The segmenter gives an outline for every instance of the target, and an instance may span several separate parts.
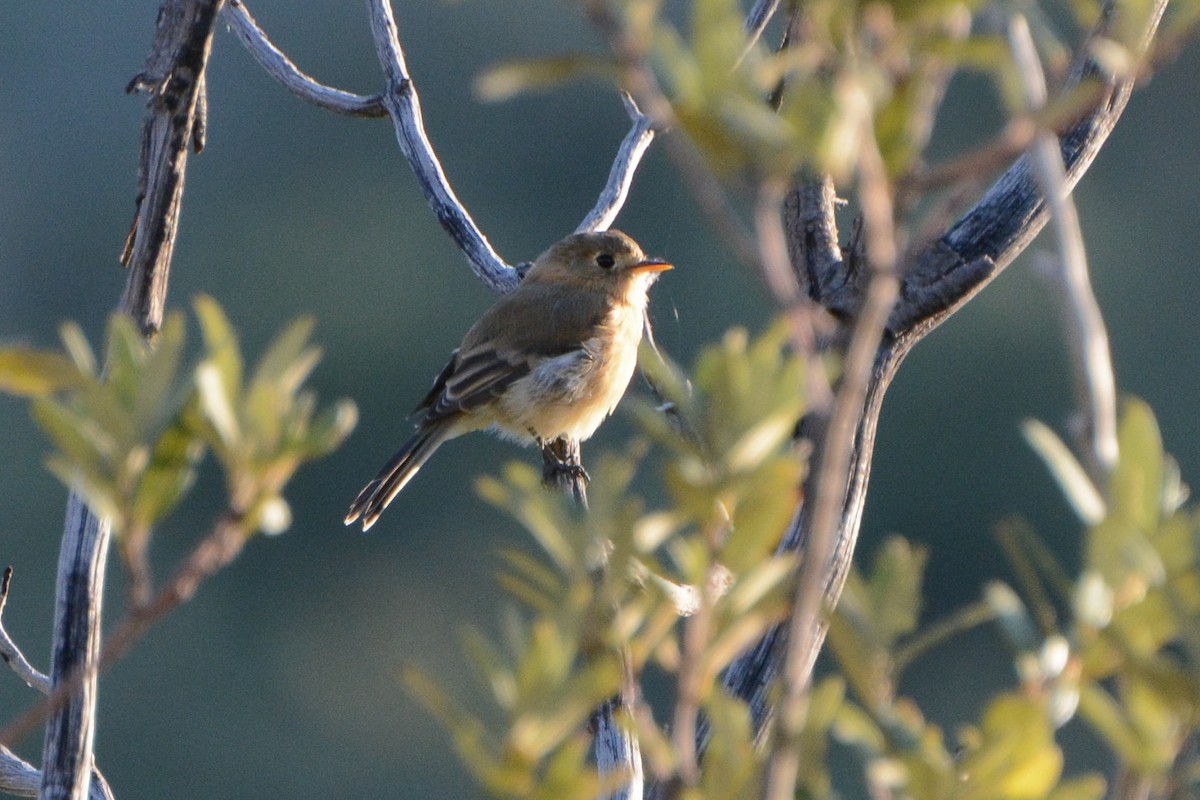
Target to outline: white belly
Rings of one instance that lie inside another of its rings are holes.
[[[505,419],[501,426],[516,436],[533,435],[545,442],[564,436],[579,440],[588,439],[616,407],[626,390],[636,367],[638,346],[642,334],[643,308],[622,304],[617,306],[597,336],[584,344],[584,348],[545,361],[512,386],[502,400]]]

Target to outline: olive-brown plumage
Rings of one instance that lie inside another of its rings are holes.
[[[536,260],[517,289],[501,297],[471,328],[414,413],[423,413],[415,433],[354,500],[344,521],[349,525],[361,519],[364,531],[372,526],[389,503],[442,443],[469,431],[492,428],[519,441],[546,443],[563,436],[581,440],[589,438],[622,398],[635,368],[649,288],[659,273],[672,267],[664,261],[646,258],[639,245],[622,232],[575,233],[552,246]]]

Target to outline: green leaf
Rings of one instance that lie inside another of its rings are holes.
[[[1162,504],[1164,477],[1164,456],[1161,438],[1155,418],[1148,405],[1138,399],[1128,399],[1123,403],[1118,429],[1119,461],[1111,476],[1110,491],[1114,514],[1126,519],[1145,535],[1157,527]]]
[[[148,346],[142,337],[134,322],[125,314],[117,313],[110,316],[108,323],[108,331],[105,355],[107,365],[105,387],[120,408],[127,409],[131,406],[136,393],[142,366],[146,357]]]
[[[94,378],[97,373],[97,365],[96,358],[80,326],[71,320],[62,324],[59,329],[60,339],[67,353],[81,374],[89,378]]]
[[[873,610],[872,616],[875,628],[886,642],[893,643],[901,636],[911,633],[916,629],[921,607],[921,592],[928,553],[924,548],[914,548],[904,537],[892,536],[876,552],[867,586]]]
[[[1106,782],[1103,776],[1096,774],[1089,774],[1062,781],[1047,797],[1046,800],[1102,800],[1105,796],[1107,788]]]
[[[33,402],[31,409],[33,418],[55,446],[72,462],[96,474],[107,474],[111,463],[117,456],[117,444],[104,428],[79,410],[52,399],[40,399]]]
[[[960,763],[960,773],[966,785],[964,799],[1002,798],[1006,800],[1039,800],[1049,793],[1058,782],[1062,769],[1062,753],[1054,742],[1053,729],[1039,701],[1013,694],[1003,694],[988,705],[981,728],[982,742]]]
[[[755,796],[758,792],[760,761],[754,742],[754,733],[749,711],[745,703],[719,690],[711,693],[704,706],[710,725],[709,745],[705,753],[701,782],[702,796],[707,800],[735,800]]]
[[[175,425],[165,430],[155,445],[148,466],[138,482],[132,501],[131,512],[132,521],[140,526],[148,528],[164,517],[181,500],[193,483],[195,476],[195,469],[203,453],[203,446],[185,426]]]
[[[57,353],[16,346],[0,349],[0,391],[18,396],[39,398],[84,385],[88,378],[71,359]]]
[[[618,72],[612,60],[589,54],[568,54],[542,58],[508,62],[490,67],[474,80],[474,92],[479,99],[489,102],[497,102],[507,100],[524,93],[555,88],[568,81],[590,78],[599,78],[609,82],[615,81]]]
[[[58,478],[65,487],[81,494],[86,504],[96,516],[110,518],[117,529],[123,528],[124,520],[120,514],[120,506],[115,487],[98,475],[82,469],[61,456],[51,455],[46,460],[46,468]]]
[[[189,396],[190,386],[180,387],[178,372],[185,340],[185,329],[182,314],[176,312],[167,315],[155,340],[154,346],[148,350],[139,369],[132,397],[131,413],[134,426],[147,438],[153,436],[171,418],[176,416]]]
[[[1136,764],[1142,761],[1142,742],[1135,728],[1131,725],[1118,703],[1097,683],[1085,680],[1080,686],[1079,713],[1106,742],[1111,749],[1126,763]]]
[[[1051,429],[1039,421],[1027,418],[1021,426],[1023,436],[1045,464],[1079,518],[1088,525],[1098,524],[1106,515],[1107,511],[1104,500],[1082,466],[1069,449]]]
[[[212,363],[222,380],[222,384],[230,391],[241,388],[242,383],[243,363],[235,331],[221,308],[209,295],[200,294],[193,301],[193,308],[199,322],[207,353],[205,361]],[[231,405],[237,403],[239,399],[230,395],[227,402]]]
[[[305,458],[314,458],[326,455],[341,445],[356,426],[358,418],[357,406],[351,400],[341,400],[317,415],[312,421],[304,437],[303,450]]]

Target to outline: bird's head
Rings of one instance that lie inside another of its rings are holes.
[[[585,288],[604,289],[613,292],[624,293],[638,286],[644,290],[660,272],[672,269],[672,265],[663,260],[647,258],[641,248],[632,238],[620,231],[611,229],[603,232],[589,232],[572,234],[552,246],[536,260],[526,276],[526,280],[548,281]]]

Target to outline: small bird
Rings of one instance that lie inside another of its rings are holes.
[[[468,432],[489,428],[519,442],[545,445],[562,436],[585,441],[615,408],[631,380],[643,331],[648,289],[660,273],[673,267],[666,261],[647,258],[637,243],[619,230],[573,234],[553,245],[534,262],[518,287],[498,300],[471,328],[413,414],[423,413],[415,433],[357,496],[344,519],[347,526],[361,519],[363,530],[370,529],[383,511],[443,442]]]

